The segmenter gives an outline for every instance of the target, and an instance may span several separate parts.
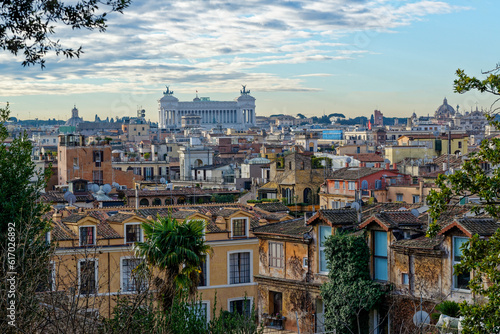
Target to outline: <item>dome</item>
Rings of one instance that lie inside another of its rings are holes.
[[[446,98],[444,98],[443,103],[436,111],[436,117],[440,116],[445,117],[449,117],[455,115],[455,109],[450,105],[448,103]]]

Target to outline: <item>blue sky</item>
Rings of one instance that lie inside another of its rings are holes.
[[[21,59],[0,51],[0,103],[10,102],[13,116],[45,119],[50,118],[67,119],[75,104],[84,120],[92,120],[97,113],[101,118],[133,116],[140,105],[146,110],[147,118],[158,121],[157,102],[167,84],[181,101],[193,99],[196,92],[213,100],[231,100],[238,96],[242,84],[246,84],[257,101],[256,115],[268,115],[276,113],[315,115],[326,113],[343,113],[348,117],[368,115],[378,108],[387,116],[409,117],[414,111],[419,115],[432,114],[446,96],[450,104],[468,110],[476,105],[488,107],[493,100],[490,96],[473,93],[461,95],[453,93],[454,73],[458,67],[473,75],[481,75],[481,70],[491,69],[499,60],[499,44],[494,37],[500,32],[497,16],[500,5],[497,1],[356,0],[284,1],[252,0],[236,3],[215,0],[201,1],[143,1],[134,2],[122,15],[114,14],[109,17],[108,29],[104,34],[93,31],[72,31],[65,27],[57,27],[56,36],[65,46],[76,47],[82,45],[85,52],[80,59],[64,59],[49,55],[44,71],[37,67],[22,68]]]

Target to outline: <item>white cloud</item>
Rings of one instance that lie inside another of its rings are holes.
[[[332,75],[328,73],[299,75],[293,78],[279,72],[279,65],[332,61],[358,57],[368,51],[339,41],[340,37],[356,31],[365,30],[387,31],[432,14],[441,14],[466,9],[441,1],[351,1],[347,0],[321,1],[281,1],[249,0],[239,3],[215,0],[205,1],[199,0],[162,2],[149,0],[135,2],[122,15],[114,14],[109,16],[108,31],[103,34],[93,31],[75,31],[59,25],[57,37],[64,45],[74,47],[83,45],[84,53],[80,59],[67,60],[48,55],[47,69],[23,71],[20,77],[20,59],[0,52],[3,86],[0,95],[9,96],[32,94],[66,94],[102,92],[134,92],[149,91],[168,81],[179,91],[192,91],[193,87],[208,87],[219,92],[233,91],[243,81],[257,91],[315,91],[315,87],[307,87],[301,77]]]

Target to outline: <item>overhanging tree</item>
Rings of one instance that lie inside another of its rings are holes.
[[[470,153],[460,169],[449,175],[440,175],[436,183],[439,190],[432,190],[427,198],[430,208],[430,215],[433,220],[429,227],[428,236],[434,236],[439,232],[440,228],[438,221],[440,215],[450,203],[457,203],[463,198],[473,195],[481,198],[481,203],[472,207],[473,212],[478,213],[483,210],[496,219],[500,219],[500,163],[500,138],[483,139],[477,152]],[[479,303],[468,304],[464,301],[461,305],[461,313],[464,317],[462,333],[500,333],[500,270],[500,228],[488,239],[481,239],[475,234],[463,247],[463,254],[461,264],[454,266],[457,273],[475,272],[475,274],[469,283],[469,287],[472,293],[488,297]],[[463,93],[474,90],[500,97],[500,63],[494,70],[482,73],[487,76],[484,80],[468,76],[461,68],[456,72],[457,78],[454,82],[454,88],[456,93]],[[500,131],[500,123],[496,118],[499,107],[497,98],[485,115],[491,125]]]
[[[78,57],[83,52],[81,46],[76,49],[62,46],[58,39],[54,40],[56,25],[61,24],[69,26],[73,29],[87,29],[102,32],[106,29],[107,14],[113,12],[121,12],[130,5],[131,0],[80,0],[70,4],[55,0],[0,0],[0,48],[15,55],[22,53],[24,58],[22,62],[23,66],[39,64],[43,68],[45,64],[45,57],[48,52],[53,52],[57,55],[61,54],[69,58]]]
[[[0,257],[1,261],[0,274],[0,333],[14,332],[14,327],[8,324],[11,319],[16,327],[15,332],[26,333],[35,332],[44,326],[43,310],[40,306],[37,292],[45,288],[49,280],[49,264],[53,248],[46,242],[45,234],[50,228],[50,222],[43,217],[49,208],[40,202],[39,197],[45,186],[45,182],[49,175],[50,168],[43,172],[37,171],[31,159],[32,143],[28,139],[26,134],[15,139],[9,146],[5,143],[8,133],[4,123],[8,120],[9,114],[8,104],[6,108],[0,108]],[[14,313],[9,307],[14,303]]]
[[[371,280],[368,266],[370,257],[370,251],[363,235],[343,234],[338,233],[328,238],[326,242],[326,258],[328,262],[329,275],[329,281],[321,286],[321,293],[324,301],[325,311],[325,325],[328,330],[333,330],[337,333],[366,333],[366,314],[378,304],[385,293],[381,289],[380,285]]]

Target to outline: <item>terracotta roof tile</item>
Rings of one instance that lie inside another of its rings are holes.
[[[269,224],[263,226],[255,227],[253,230],[254,234],[261,235],[277,235],[293,237],[302,239],[305,233],[312,231],[313,227],[304,225],[304,219],[302,218],[295,219]]]
[[[280,202],[276,202],[272,203],[261,203],[255,204],[255,207],[257,207],[266,211],[271,212],[288,212],[289,210],[289,208],[287,206]]]

